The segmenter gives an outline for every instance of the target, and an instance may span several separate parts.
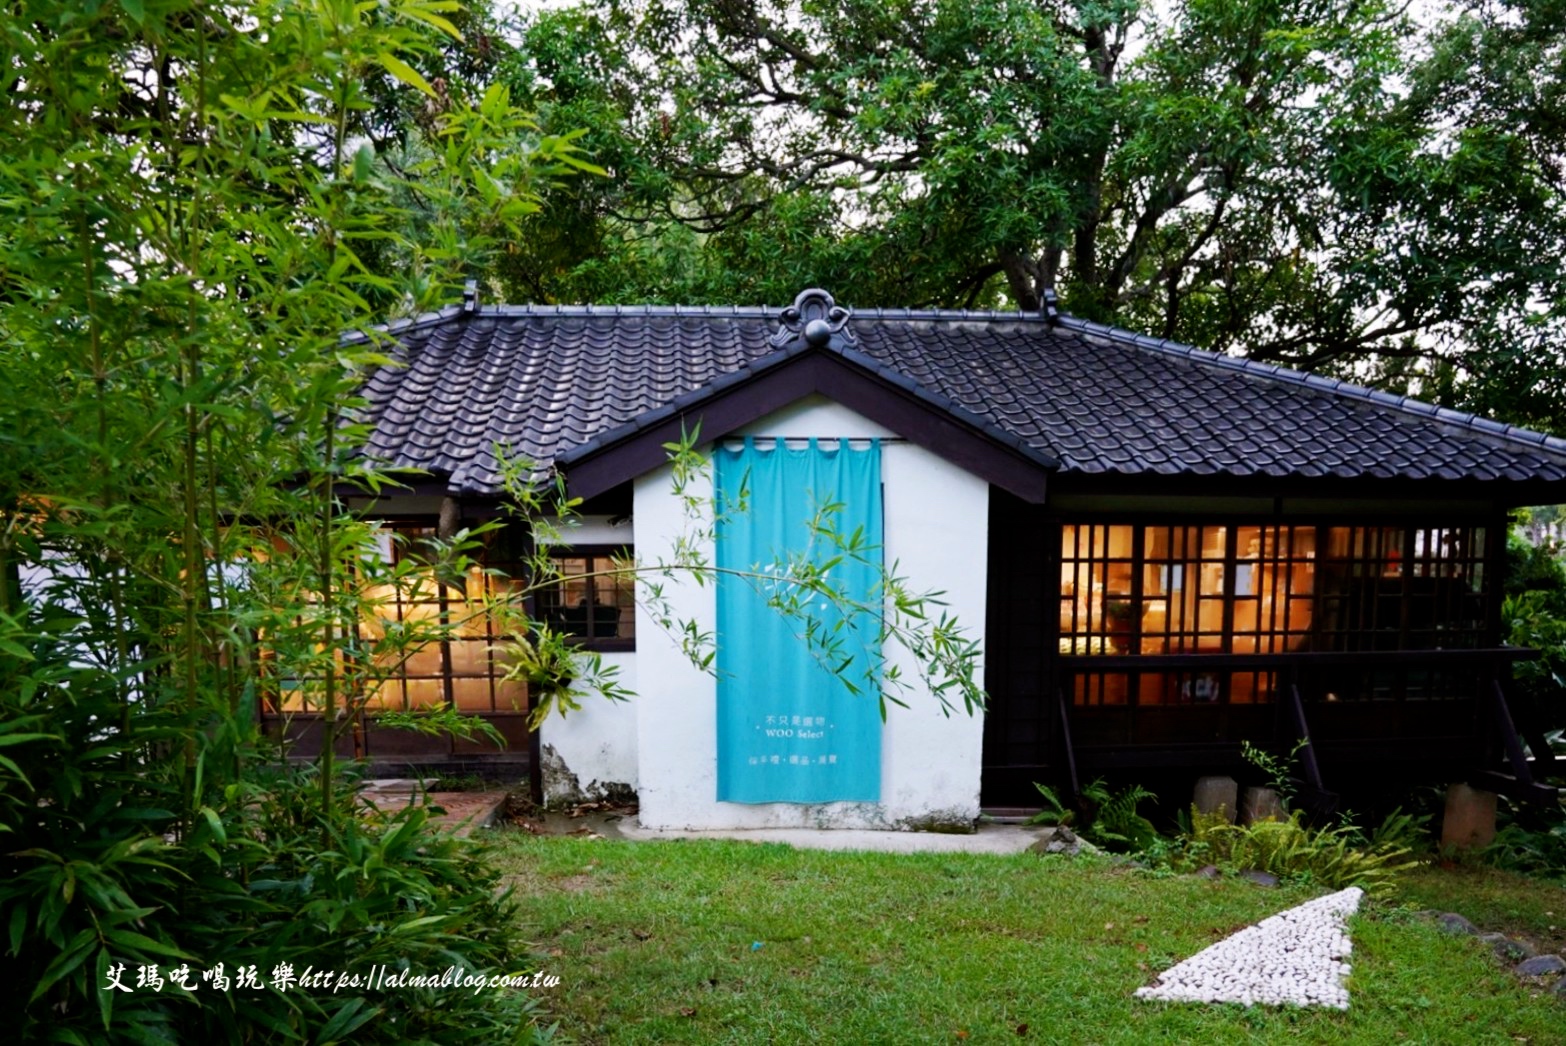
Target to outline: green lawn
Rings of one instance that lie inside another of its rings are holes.
[[[1525,938],[1544,951],[1566,952],[1566,888],[1514,873],[1481,866],[1462,866],[1447,868],[1429,866],[1401,877],[1398,900],[1414,909],[1437,909],[1462,913],[1483,930],[1494,930]],[[1566,1031],[1560,1038],[1566,1042]]]
[[[500,833],[495,853],[518,892],[524,928],[562,982],[546,1000],[564,1033],[579,1042],[1015,1042],[1020,1037],[1050,1042],[1566,1042],[1566,1005],[1510,976],[1479,943],[1446,935],[1397,904],[1369,905],[1353,923],[1352,1009],[1347,1013],[1140,1002],[1130,994],[1167,966],[1252,922],[1322,892],[1189,877],[1160,877],[1100,860],[1019,856],[834,854],[747,843],[701,842],[633,843]],[[1512,906],[1529,919],[1566,911],[1566,888],[1484,875],[1484,891],[1493,897],[1510,892],[1535,898]],[[1419,896],[1400,905],[1465,909],[1461,875],[1440,905],[1426,900],[1441,884],[1422,872]]]

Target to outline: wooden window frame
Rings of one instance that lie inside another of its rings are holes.
[[[628,544],[613,544],[548,545],[546,551],[550,559],[559,560],[579,558],[588,560],[588,573],[607,568],[608,563],[613,560],[631,561],[635,547]],[[571,632],[564,633],[580,648],[587,651],[606,653],[634,652],[636,648],[634,597],[634,583],[633,579],[631,612],[632,626],[631,635],[615,637],[587,635]],[[550,606],[544,588],[533,593],[533,611],[537,620],[552,626],[556,623],[549,621]],[[590,631],[597,623],[596,616],[598,604],[589,600],[587,607],[586,623]],[[604,567],[593,566],[595,559],[604,561]]]
[[[458,644],[491,647],[501,638],[494,630],[494,620],[486,620],[483,636],[440,639],[429,643],[440,660],[438,673],[409,673],[408,666],[417,652],[380,681],[379,686],[393,685],[399,699],[382,705],[382,698],[372,698],[363,707],[363,713],[372,716],[381,711],[408,711],[420,708],[448,707],[468,715],[527,714],[532,704],[524,682],[517,684],[521,687],[520,702],[514,706],[499,693],[504,674],[497,659],[486,659],[489,668],[483,673],[457,671],[453,648]],[[434,518],[407,516],[374,519],[375,526],[402,538],[393,537],[393,555],[400,558],[410,553],[409,544],[437,532],[439,522]],[[485,680],[486,708],[465,707],[457,702],[457,681]],[[435,597],[405,602],[400,593],[391,606],[402,621],[405,607],[420,605],[436,606],[439,614],[449,613],[449,593],[445,586],[437,586]],[[504,567],[512,578],[520,578],[521,560],[515,556],[495,556],[497,545],[489,544],[477,560],[482,567]],[[321,708],[287,709],[279,691],[270,708],[263,701],[261,713],[270,718],[321,717]],[[410,682],[435,682],[441,695],[438,703],[415,703],[410,696]],[[356,638],[362,638],[366,622],[361,619],[354,624]],[[298,682],[319,683],[315,678]]]
[[[1176,657],[1202,651],[1176,648],[1174,640],[1202,642],[1206,634],[1198,624],[1190,635],[1177,634],[1167,623],[1159,633],[1145,630],[1150,601],[1143,589],[1148,568],[1180,562],[1187,571],[1208,561],[1188,546],[1212,528],[1224,528],[1222,592],[1212,598],[1222,599],[1221,654],[1239,657],[1307,650],[1321,654],[1479,648],[1494,638],[1495,522],[1471,518],[1415,522],[1405,518],[1297,518],[1195,515],[1154,518],[1096,514],[1060,520],[1050,559],[1060,613],[1056,647],[1078,665],[1071,688],[1072,704],[1110,707],[1142,704],[1152,690],[1144,676],[1164,676],[1163,691],[1183,693],[1181,679],[1201,676],[1202,670],[1114,668],[1098,672],[1087,666],[1099,655],[1130,659],[1149,654]],[[1276,681],[1269,672],[1234,668],[1223,673],[1220,697],[1162,698],[1156,704],[1230,704],[1235,677],[1250,676],[1241,704],[1276,701]],[[1270,612],[1264,620],[1262,591],[1237,592],[1240,567],[1289,571],[1310,561],[1309,594],[1274,584]],[[1439,698],[1437,677],[1400,671],[1368,684],[1367,699]],[[1130,627],[1114,641],[1103,606],[1084,618],[1078,591],[1084,578],[1091,585],[1101,572],[1103,594],[1089,599],[1125,601],[1133,607]],[[1148,550],[1152,533],[1184,529],[1183,553],[1149,559]],[[1242,554],[1238,547],[1241,530],[1260,528],[1260,555]],[[1129,592],[1111,591],[1111,572],[1130,562]],[[1256,604],[1256,623],[1237,632],[1236,611],[1243,604]],[[1311,620],[1304,630],[1290,630],[1290,617],[1307,598]],[[1127,555],[1108,554],[1117,527],[1129,528]],[[1334,531],[1346,530],[1347,555],[1333,556]],[[1313,530],[1312,550],[1303,554],[1295,544],[1298,533]],[[1150,642],[1162,638],[1164,650],[1145,649]],[[1397,547],[1372,547],[1393,537]],[[1282,624],[1278,616],[1278,599],[1283,601]],[[1122,678],[1111,687],[1110,675]]]

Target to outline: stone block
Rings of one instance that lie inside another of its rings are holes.
[[[1246,825],[1265,820],[1284,820],[1286,817],[1281,796],[1273,788],[1253,787],[1246,787],[1240,809],[1240,822]]]
[[[1437,923],[1444,931],[1455,934],[1474,935],[1479,933],[1478,928],[1469,920],[1457,913],[1445,913],[1437,916]]]
[[[1214,814],[1221,809],[1232,824],[1235,820],[1238,812],[1238,784],[1231,776],[1205,776],[1198,779],[1193,794],[1193,804],[1196,810],[1204,814]]]
[[[1028,847],[1029,852],[1040,854],[1061,854],[1067,856],[1076,856],[1082,849],[1082,843],[1069,827],[1057,826],[1049,830],[1037,841]]]
[[[1476,789],[1465,783],[1457,783],[1450,786],[1446,798],[1441,841],[1443,846],[1459,850],[1479,849],[1488,845],[1494,840],[1496,833],[1497,796],[1491,792]]]
[[[1523,976],[1544,976],[1566,972],[1566,960],[1558,955],[1546,954],[1530,958],[1520,963],[1514,968],[1514,972]]]
[[[1499,959],[1514,962],[1534,957],[1537,951],[1526,942],[1511,938],[1498,932],[1480,933],[1479,938],[1489,944]]]

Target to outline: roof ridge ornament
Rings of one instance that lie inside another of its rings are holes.
[[[478,283],[477,279],[469,279],[465,281],[462,297],[462,314],[475,314],[480,308]]]
[[[1053,326],[1058,323],[1060,316],[1057,293],[1054,287],[1046,287],[1043,292],[1043,317],[1049,325]]]
[[[781,347],[802,336],[808,346],[825,347],[836,333],[847,345],[857,345],[857,338],[846,328],[852,313],[850,309],[837,305],[830,293],[818,288],[811,288],[798,293],[793,304],[781,311],[779,328],[769,340],[769,345]]]

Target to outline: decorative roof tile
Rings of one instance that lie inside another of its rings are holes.
[[[1566,441],[1333,379],[1223,356],[1071,317],[972,311],[863,310],[852,313],[843,335],[813,348],[803,332],[775,347],[782,308],[486,306],[452,309],[387,328],[397,366],[376,369],[362,386],[370,432],[365,453],[378,461],[446,476],[454,493],[499,494],[500,475],[492,447],[530,457],[540,473],[629,427],[641,431],[723,387],[750,380],[804,351],[832,351],[988,437],[1064,474],[1378,477],[1446,481],[1566,481]]]

